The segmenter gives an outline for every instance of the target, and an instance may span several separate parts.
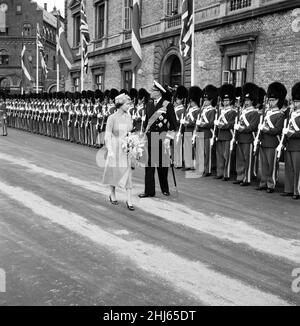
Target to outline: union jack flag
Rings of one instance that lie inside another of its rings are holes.
[[[40,32],[39,24],[37,24],[37,42],[38,50],[40,54],[41,62],[42,69],[46,78],[47,78],[48,70],[48,68],[46,62],[46,58],[44,46],[42,42],[42,38]]]
[[[88,28],[86,12],[86,8],[85,1],[83,0],[81,0],[81,16],[80,29],[82,41],[82,49],[84,65],[84,70],[86,74],[88,70],[88,47],[90,40],[89,30]]]
[[[188,56],[191,52],[194,32],[194,8],[193,0],[183,0],[182,5],[182,26],[179,45],[180,47],[180,52],[183,57],[184,57]]]

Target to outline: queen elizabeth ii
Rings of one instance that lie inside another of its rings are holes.
[[[103,179],[103,184],[109,185],[110,189],[110,193],[109,197],[110,201],[113,205],[119,205],[116,196],[116,186],[127,190],[127,208],[133,211],[134,209],[132,202],[132,176],[131,161],[128,156],[128,154],[122,147],[124,139],[133,127],[131,118],[127,111],[130,107],[131,103],[131,98],[125,94],[121,94],[115,98],[115,104],[117,111],[108,118],[106,128],[105,139],[105,143],[107,150],[107,155]]]

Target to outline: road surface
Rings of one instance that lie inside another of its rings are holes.
[[[6,275],[5,292],[0,293],[0,305],[192,305],[300,305],[300,295],[292,286],[296,281],[292,274],[293,269],[300,267],[300,202],[280,197],[279,193],[269,194],[255,191],[253,187],[242,187],[210,178],[192,178],[193,175],[176,170],[180,195],[176,198],[170,173],[171,198],[166,198],[157,190],[157,198],[139,199],[137,195],[143,191],[143,169],[134,170],[134,202],[136,209],[133,213],[126,208],[124,191],[118,190],[119,207],[109,204],[107,187],[101,184],[103,169],[96,164],[102,161],[102,153],[95,149],[21,131],[10,129],[8,137],[0,137],[0,271]]]

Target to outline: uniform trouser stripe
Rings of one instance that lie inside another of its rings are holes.
[[[249,149],[249,158],[248,171],[247,178],[246,182],[250,183],[251,182],[252,170],[252,158],[253,144],[250,144]]]

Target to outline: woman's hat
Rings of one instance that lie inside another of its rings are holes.
[[[131,101],[130,95],[129,97],[127,94],[121,93],[123,94],[118,95],[115,99],[115,104],[120,104],[122,105],[126,103],[127,102]]]

